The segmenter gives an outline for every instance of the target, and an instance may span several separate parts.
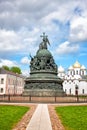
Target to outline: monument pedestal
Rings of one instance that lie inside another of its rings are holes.
[[[27,96],[29,96],[34,97],[32,96],[39,97],[49,97],[62,96],[64,95],[64,92],[62,90],[58,90],[46,89],[25,89],[24,94],[22,95]]]

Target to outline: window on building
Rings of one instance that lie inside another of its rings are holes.
[[[73,75],[75,75],[75,71],[73,71]]]
[[[71,89],[70,87],[69,92],[71,95]]]
[[[77,76],[78,74],[78,69],[76,72]]]
[[[84,71],[82,71],[82,75],[84,75]]]
[[[84,94],[84,89],[82,89],[82,94]]]
[[[65,89],[65,93],[67,93],[67,89]]]
[[[4,84],[4,78],[1,78],[1,84]]]
[[[3,93],[3,88],[2,89],[1,87],[0,92]]]

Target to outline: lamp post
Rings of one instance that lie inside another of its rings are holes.
[[[79,101],[78,92],[78,85],[76,83],[75,88],[75,94],[77,98],[77,103]]]

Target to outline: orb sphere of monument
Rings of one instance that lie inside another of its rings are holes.
[[[40,50],[37,54],[38,59],[39,58],[44,57],[48,58],[47,59],[52,57],[51,53],[47,50],[45,49]]]

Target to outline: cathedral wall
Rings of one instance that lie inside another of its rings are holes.
[[[86,94],[87,96],[87,82],[85,81],[81,81],[79,84],[79,94]]]
[[[69,81],[65,80],[63,83],[63,88],[67,95],[75,95],[76,93],[76,84],[78,87],[78,94],[81,95],[87,95],[87,82],[85,81],[80,81],[79,83],[79,80],[72,80],[74,81],[68,80]]]

